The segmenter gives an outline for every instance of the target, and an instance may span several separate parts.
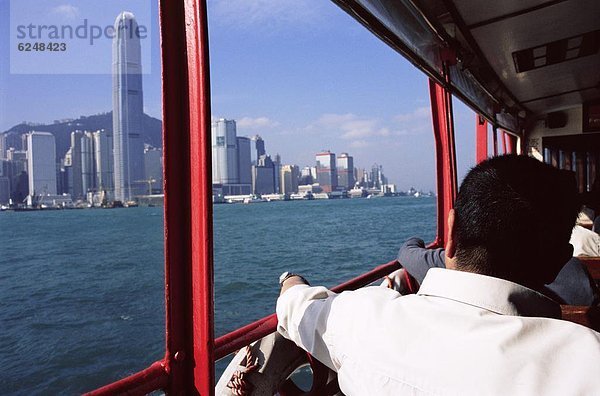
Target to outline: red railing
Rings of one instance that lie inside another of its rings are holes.
[[[148,368],[114,383],[105,386],[86,394],[86,396],[130,395],[144,395],[154,391],[163,389],[167,387],[169,380],[169,375],[164,361],[160,361],[154,363]]]
[[[259,320],[220,337],[215,340],[215,345],[214,356],[216,360],[222,358],[263,337],[276,331],[277,321],[276,315],[273,314]],[[330,289],[337,293],[349,290],[355,290],[383,277],[402,266],[395,260],[385,264],[381,265],[366,273]]]
[[[87,396],[130,395],[143,395],[156,390],[166,389],[170,384],[171,379],[166,357],[163,361],[156,362],[146,369],[114,383],[110,384],[86,394]],[[226,356],[276,331],[277,321],[276,315],[273,314],[233,331],[216,339],[214,343],[214,359],[217,360]],[[355,290],[371,283],[400,268],[400,264],[395,260],[385,264],[381,265],[368,272],[330,289],[337,293],[349,290]]]

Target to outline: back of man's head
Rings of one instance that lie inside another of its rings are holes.
[[[574,173],[559,170],[527,156],[506,155],[489,159],[472,168],[463,181],[455,204],[454,235],[456,250],[456,269],[498,277],[536,288],[553,281],[559,271],[572,255],[569,239],[579,208]]]

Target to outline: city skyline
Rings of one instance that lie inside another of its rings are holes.
[[[343,152],[338,156],[330,150],[323,150],[315,154],[315,161],[312,165],[304,166],[301,172],[298,164],[286,163],[278,153],[272,157],[267,152],[265,142],[259,134],[251,137],[237,135],[236,120],[223,118],[212,121],[211,129],[212,173],[213,198],[255,195],[283,195],[292,196],[299,193],[298,200],[307,194],[325,194],[329,197],[336,197],[353,192],[355,196],[365,196],[369,193],[379,193],[383,194],[399,192],[394,184],[389,184],[382,165],[373,164],[370,172],[365,168],[355,168],[353,155]]]
[[[248,136],[259,134],[289,162],[301,164],[311,162],[315,152],[324,147],[334,147],[337,152],[351,152],[362,157],[365,163],[384,162],[392,181],[403,189],[418,185],[427,190],[435,188],[433,142],[428,102],[427,78],[407,61],[355,23],[332,3],[282,0],[275,6],[255,9],[239,1],[208,0],[210,28],[212,112],[216,118],[224,117],[238,120],[238,133]],[[23,120],[42,122],[65,118],[77,119],[81,115],[111,110],[111,85],[110,64],[105,75],[39,75],[32,85],[30,76],[9,74],[8,57],[0,56],[0,130],[4,131]],[[151,19],[140,22],[151,27],[152,57],[142,66],[151,73],[143,75],[145,114],[161,118],[160,59],[158,9],[152,4]],[[458,149],[465,153],[458,158],[459,176],[474,162],[474,114],[455,100],[455,116]],[[111,1],[109,5],[90,3],[75,4],[73,24],[78,24],[83,17],[97,18],[101,25],[112,23],[117,13]],[[0,33],[8,36],[10,27],[7,1],[0,1]],[[33,14],[53,14],[51,9],[32,9]],[[0,52],[9,50],[0,45]],[[96,46],[91,52],[102,50]]]

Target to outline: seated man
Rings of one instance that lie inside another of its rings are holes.
[[[464,180],[455,205],[448,218],[449,232],[445,253],[446,269],[436,267],[428,272],[417,294],[404,296],[388,288],[372,287],[336,294],[323,287],[309,287],[301,276],[288,274],[281,279],[282,291],[277,303],[278,331],[337,372],[341,390],[348,395],[454,394],[469,395],[498,395],[595,394],[600,388],[600,333],[570,322],[560,320],[560,308],[555,302],[538,292],[551,282],[572,255],[572,248],[568,241],[578,210],[574,180],[568,180],[556,169],[525,156],[503,156],[484,161],[471,170]]]
[[[600,294],[591,276],[583,264],[576,257],[572,257],[565,265],[559,273],[554,282],[545,286],[544,294],[562,304],[586,306],[597,305],[600,301]],[[407,240],[401,247],[398,254],[398,260],[401,264],[416,281],[421,284],[429,268],[445,268],[445,252],[444,248],[427,249],[423,240],[419,238],[414,237]],[[569,241],[574,247],[574,256],[579,256],[578,251],[580,251],[579,244],[573,243],[574,235],[582,233],[594,233],[576,225]]]

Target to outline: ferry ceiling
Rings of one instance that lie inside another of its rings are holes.
[[[513,0],[491,1],[457,0],[332,0],[339,6],[390,46],[399,52],[436,82],[445,87],[497,127],[520,134],[532,121],[543,117],[548,113],[580,106],[585,102],[600,98],[600,2],[596,0]]]

